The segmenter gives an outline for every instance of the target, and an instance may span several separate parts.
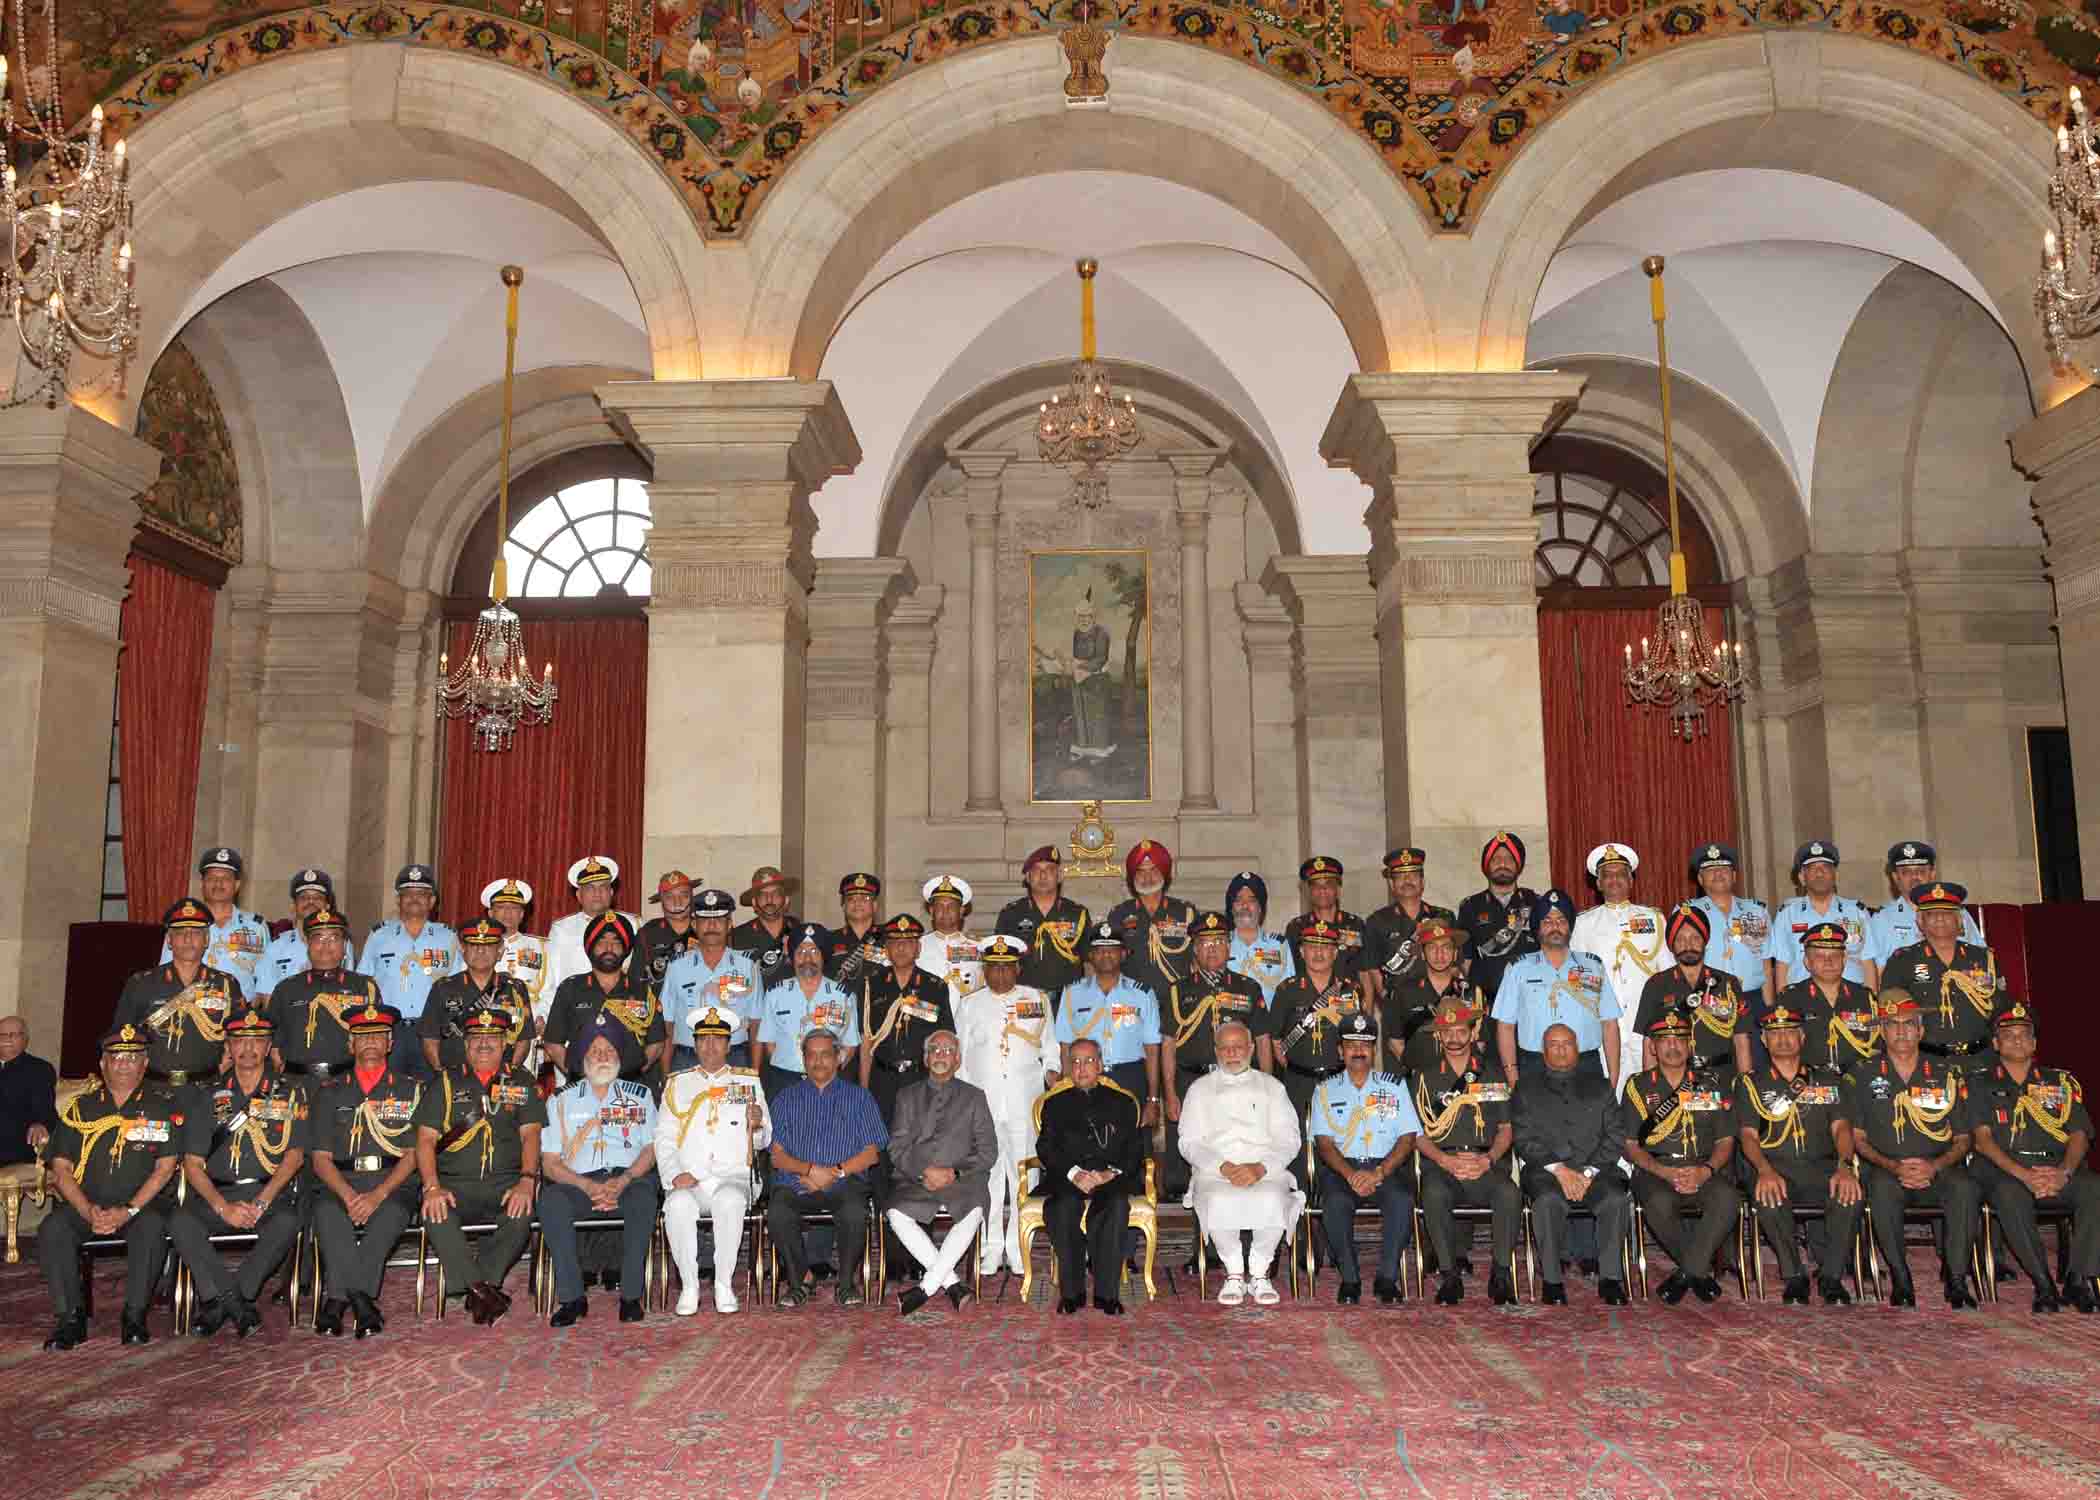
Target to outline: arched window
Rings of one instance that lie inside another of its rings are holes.
[[[651,569],[642,550],[652,521],[645,486],[634,479],[600,478],[573,484],[546,496],[514,520],[504,548],[512,593],[521,598],[594,598],[610,590],[641,598],[650,593]]]
[[[1534,454],[1535,497],[1533,509],[1538,528],[1534,578],[1539,591],[1550,596],[1573,590],[1667,590],[1670,547],[1666,485],[1663,476],[1638,457],[1600,443],[1574,438],[1553,438]],[[1722,582],[1716,548],[1680,482],[1679,509],[1689,583],[1695,593]]]

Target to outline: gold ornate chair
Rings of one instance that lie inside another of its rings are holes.
[[[5,1262],[10,1265],[19,1263],[20,1255],[18,1240],[21,1205],[25,1198],[35,1204],[45,1204],[52,1190],[48,1187],[45,1151],[39,1150],[33,1162],[0,1167],[0,1212],[4,1212],[6,1237]],[[91,1077],[59,1080],[55,1090],[56,1107],[61,1110],[75,1097],[98,1081]]]
[[[1044,1228],[1044,1196],[1027,1192],[1029,1172],[1040,1167],[1039,1158],[1031,1155],[1017,1163],[1014,1191],[1022,1267],[1021,1299],[1027,1302],[1033,1283],[1032,1249],[1034,1236]],[[1157,1188],[1157,1161],[1148,1154],[1146,1159],[1145,1184],[1142,1197],[1132,1194],[1129,1205],[1129,1225],[1139,1231],[1144,1241],[1143,1274],[1148,1300],[1157,1300],[1155,1269],[1158,1232]],[[1075,1086],[1067,1079],[1037,1099],[1032,1110],[1038,1134],[1045,1101],[1054,1094]],[[1050,1264],[1052,1284],[1057,1285],[1057,1269],[1054,1255]],[[1120,1087],[1104,1077],[1103,1086]]]

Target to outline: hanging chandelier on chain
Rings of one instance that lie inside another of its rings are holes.
[[[67,131],[58,63],[57,0],[43,0],[36,35],[43,56],[35,66],[28,59],[32,34],[24,0],[14,0],[6,19],[12,47],[0,47],[0,143],[6,151],[0,173],[8,231],[7,255],[0,265],[0,296],[12,318],[23,358],[38,373],[3,404],[16,407],[39,399],[52,408],[68,397],[73,355],[78,350],[115,363],[111,384],[120,385],[137,343],[139,315],[133,292],[132,215],[124,141],[104,148],[104,109],[95,105],[83,133]],[[18,110],[10,87],[9,51],[23,106]]]
[[[1709,643],[1701,603],[1688,592],[1686,561],[1682,550],[1672,431],[1671,380],[1665,332],[1666,311],[1662,278],[1664,257],[1650,255],[1641,265],[1650,280],[1652,317],[1656,329],[1670,538],[1670,594],[1658,607],[1655,637],[1642,637],[1638,663],[1630,644],[1626,646],[1623,678],[1631,705],[1667,709],[1672,734],[1688,742],[1709,730],[1705,712],[1711,704],[1742,700],[1748,688],[1740,643]]]
[[[2068,93],[2069,121],[2056,131],[2056,162],[2046,194],[2054,226],[2045,232],[2042,265],[2036,282],[2035,305],[2052,359],[2060,370],[2074,366],[2071,345],[2100,333],[2100,153],[2095,150],[2091,123],[2079,89],[2073,86]]]
[[[1085,257],[1076,264],[1081,286],[1081,357],[1070,373],[1067,390],[1040,404],[1037,448],[1041,461],[1069,469],[1072,476],[1071,502],[1083,510],[1099,509],[1109,502],[1109,480],[1106,462],[1133,449],[1143,436],[1131,396],[1116,396],[1109,373],[1096,363],[1094,284],[1099,262]]]
[[[480,612],[468,656],[457,673],[449,672],[449,654],[441,654],[439,678],[435,691],[438,720],[467,718],[483,750],[508,749],[519,726],[551,723],[558,692],[549,662],[538,685],[533,682],[524,646],[520,617],[507,607],[508,486],[511,448],[514,371],[522,267],[504,266],[500,277],[507,290],[506,337],[499,471],[497,551],[491,582],[492,603]]]

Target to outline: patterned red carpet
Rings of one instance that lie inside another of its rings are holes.
[[[482,1494],[507,1497],[733,1497],[737,1500],[1081,1500],[1594,1496],[2073,1496],[2100,1493],[2100,1318],[2030,1316],[2024,1285],[1978,1315],[1946,1313],[1920,1251],[1921,1311],[1786,1309],[1776,1303],[1605,1309],[1576,1281],[1570,1309],[1491,1309],[1474,1292],[1461,1308],[1336,1308],[1329,1276],[1317,1300],[1229,1312],[1185,1293],[1118,1320],[995,1303],[955,1313],[940,1303],[907,1324],[891,1310],[839,1311],[826,1296],[801,1310],[618,1325],[608,1298],[579,1327],[554,1333],[518,1309],[495,1329],[414,1321],[410,1277],[393,1275],[386,1300],[395,1331],[362,1343],[288,1332],[281,1306],[249,1340],[175,1341],[162,1310],[151,1346],[123,1350],[113,1337],[121,1284],[105,1269],[92,1340],[69,1355],[39,1352],[49,1321],[32,1264],[0,1272],[0,1464],[8,1493],[60,1500],[137,1496],[259,1500]]]

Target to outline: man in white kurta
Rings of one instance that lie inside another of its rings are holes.
[[[988,1186],[989,1199],[979,1270],[990,1275],[1005,1266],[1017,1272],[1024,1270],[1018,1231],[1018,1204],[1014,1201],[1016,1164],[1034,1154],[1037,1133],[1033,1107],[1057,1074],[1058,1046],[1051,1024],[1052,1004],[1038,989],[1016,983],[1025,951],[1018,939],[1000,934],[985,941],[980,953],[985,983],[953,1007],[962,1050],[959,1077],[987,1094],[997,1135],[999,1156]]]
[[[693,1024],[698,1066],[673,1074],[667,1081],[655,1137],[657,1170],[663,1189],[663,1210],[670,1253],[680,1275],[679,1317],[698,1312],[698,1222],[702,1213],[710,1214],[713,1228],[714,1298],[718,1312],[733,1313],[739,1308],[732,1286],[746,1213],[752,1197],[752,1156],[772,1143],[770,1115],[756,1071],[727,1065],[729,1038],[741,1018],[710,1006]]]
[[[1574,921],[1569,944],[1571,951],[1589,953],[1603,966],[1621,1017],[1638,1016],[1642,993],[1649,977],[1669,967],[1674,960],[1665,940],[1664,918],[1658,909],[1631,901],[1639,857],[1629,846],[1605,843],[1592,850],[1585,861],[1603,902],[1582,912]],[[1630,1021],[1620,1027],[1618,1078],[1622,1084],[1642,1071],[1642,1036]]]
[[[1247,1026],[1229,1021],[1214,1031],[1219,1068],[1197,1079],[1183,1095],[1180,1129],[1180,1149],[1192,1168],[1193,1208],[1216,1248],[1228,1277],[1218,1299],[1222,1306],[1240,1305],[1249,1295],[1260,1305],[1274,1305],[1280,1297],[1265,1273],[1281,1239],[1299,1214],[1303,1201],[1288,1170],[1304,1146],[1300,1122],[1282,1083],[1252,1066],[1254,1043]],[[1242,1231],[1250,1233],[1251,1247],[1242,1249]]]

